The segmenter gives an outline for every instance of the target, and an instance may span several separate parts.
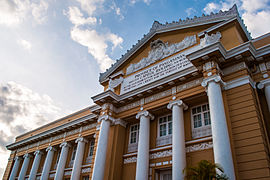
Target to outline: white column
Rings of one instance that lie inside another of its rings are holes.
[[[81,138],[76,139],[75,143],[79,144],[77,146],[76,154],[75,157],[72,171],[71,176],[71,180],[76,180],[80,179],[81,169],[83,158],[85,146],[86,141],[87,142],[83,137],[79,137]]]
[[[172,131],[172,174],[173,180],[183,180],[185,176],[186,175],[182,172],[186,166],[186,159],[185,138],[184,117],[183,110],[187,110],[187,107],[183,102],[182,100],[174,100],[169,103],[167,107],[168,109],[172,109],[172,126],[173,124]],[[175,98],[176,97],[172,98],[175,99]]]
[[[16,158],[15,156],[15,162],[12,169],[9,179],[10,180],[15,180],[16,175],[17,176],[19,168],[22,158],[17,156]]]
[[[24,159],[22,167],[19,175],[18,180],[24,180],[27,172],[28,167],[30,160],[31,155],[29,154],[25,154],[23,157]]]
[[[213,146],[215,163],[217,163],[221,165],[224,170],[224,173],[228,176],[230,180],[235,180],[235,176],[234,167],[231,148],[229,135],[228,130],[223,101],[221,88],[220,84],[222,81],[220,76],[219,75],[215,75],[206,79],[202,82],[202,86],[207,87],[208,98],[210,110],[211,124],[212,132]]]
[[[50,146],[45,150],[47,151],[47,155],[45,161],[44,166],[42,171],[41,180],[48,180],[49,178],[49,174],[51,167],[52,162],[54,154],[55,150],[56,152],[55,148],[54,148],[51,146]]]
[[[270,111],[270,79],[264,79],[266,80],[262,80],[258,85],[258,88],[261,89],[265,88],[264,89],[265,95],[268,106],[269,113]]]
[[[111,117],[107,115],[103,115],[105,116],[101,116],[98,121],[100,122],[101,121],[100,131],[99,136],[95,159],[93,172],[92,179],[97,180],[103,180],[104,178],[104,173],[106,160],[106,156],[108,141],[109,131],[111,122],[115,120]]]
[[[34,154],[35,156],[34,161],[32,165],[32,167],[30,173],[29,180],[35,180],[36,178],[36,176],[39,166],[42,154],[44,154],[39,150],[37,150]]]
[[[152,115],[147,111],[140,111],[136,116],[137,119],[140,119],[139,135],[138,146],[137,160],[136,169],[136,180],[146,180],[148,179],[149,163],[149,151],[150,131],[150,119],[154,119],[154,116]]]
[[[70,146],[69,143],[65,142],[63,142],[62,144],[61,142],[60,149],[61,147],[61,152],[59,160],[57,166],[55,177],[54,179],[56,180],[63,179],[64,171],[66,163],[68,152]]]

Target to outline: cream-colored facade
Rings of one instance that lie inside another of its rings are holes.
[[[132,179],[141,180],[146,179],[159,180],[168,179],[179,180],[184,179],[183,168],[191,166],[204,159],[220,164],[230,179],[260,179],[270,180],[269,150],[270,124],[270,33],[255,39],[251,38],[238,13],[235,5],[230,10],[209,15],[167,24],[161,24],[155,21],[149,32],[134,46],[104,73],[100,75],[99,80],[105,91],[92,97],[94,105],[17,137],[15,142],[6,146],[11,152],[3,179],[60,179],[128,180]]]

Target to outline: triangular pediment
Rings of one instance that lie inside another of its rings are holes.
[[[126,77],[135,72],[142,70],[142,69],[165,59],[171,56],[187,49],[192,48],[192,46],[200,44],[200,36],[203,36],[202,32],[203,32],[216,27],[220,24],[228,22],[233,19],[238,21],[247,39],[250,39],[250,36],[243,24],[239,15],[235,4],[230,10],[224,12],[220,11],[219,13],[207,15],[204,15],[200,17],[195,17],[192,19],[180,20],[177,22],[162,24],[156,21],[153,23],[152,27],[148,33],[140,40],[118,60],[105,72],[100,75],[100,82],[103,83],[108,82],[110,79],[115,77],[120,74],[124,75]]]

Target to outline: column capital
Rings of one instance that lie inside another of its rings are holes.
[[[221,83],[224,87],[226,85],[225,81],[224,83],[221,77],[219,76],[221,75],[214,75],[212,76],[211,76],[207,78],[204,79],[201,84],[203,87],[207,87],[208,83],[212,81],[216,82],[217,83]]]
[[[108,121],[112,123],[116,122],[114,121],[116,120],[112,117],[108,115],[103,115],[98,118],[98,122],[100,122],[104,120],[104,121]]]
[[[27,153],[28,154],[24,154],[23,157],[24,158],[29,158],[33,157],[31,154]]]
[[[258,83],[257,87],[260,89],[262,89],[266,86],[270,85],[270,78],[266,79],[263,80],[259,82],[261,83]]]
[[[77,138],[75,141],[75,143],[82,142],[87,143],[88,142],[85,138],[81,137]]]
[[[182,106],[185,111],[186,109],[187,111],[188,107],[182,100],[172,100],[174,101],[170,101],[170,102],[167,106],[168,109],[172,109],[173,106],[176,105],[181,107]]]
[[[40,150],[38,150],[34,152],[34,155],[39,155],[37,154],[43,155],[44,153]]]
[[[59,145],[60,148],[65,147],[71,147],[70,143],[69,143],[65,141],[63,142]]]
[[[114,125],[120,125],[124,127],[125,128],[126,128],[127,122],[119,118],[117,119],[115,119]]]
[[[56,151],[56,149],[54,147],[50,146],[47,148],[46,147],[46,152],[49,151]]]
[[[17,160],[21,160],[24,159],[20,156],[16,156],[14,159],[15,161]]]
[[[142,111],[138,112],[138,114],[136,115],[136,119],[140,119],[141,116],[150,117],[150,120],[153,120],[154,118],[154,116],[147,111]]]

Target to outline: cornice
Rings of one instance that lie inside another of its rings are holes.
[[[6,147],[8,150],[12,150],[19,147],[27,144],[32,143],[36,141],[40,141],[40,140],[48,137],[53,136],[56,134],[61,132],[67,129],[71,129],[72,128],[88,121],[94,121],[94,119],[98,117],[96,116],[98,115],[92,114],[85,116],[72,121],[62,125],[56,127],[41,133],[30,137],[25,139],[18,142],[13,143],[6,146]]]
[[[150,30],[142,39],[137,42],[137,44],[133,45],[131,49],[129,50],[119,59],[108,69],[104,73],[100,73],[99,81],[102,83],[106,81],[109,75],[112,73],[119,67],[129,58],[139,49],[155,35],[161,33],[169,31],[177,30],[182,29],[213,23],[216,23],[228,20],[234,17],[239,17],[238,11],[236,6],[235,4],[232,8],[227,11],[221,11],[217,13],[216,14],[212,13],[209,15],[204,15],[204,14],[200,17],[188,18],[185,20],[180,20],[176,22],[174,21],[171,23],[162,24],[155,20]]]

